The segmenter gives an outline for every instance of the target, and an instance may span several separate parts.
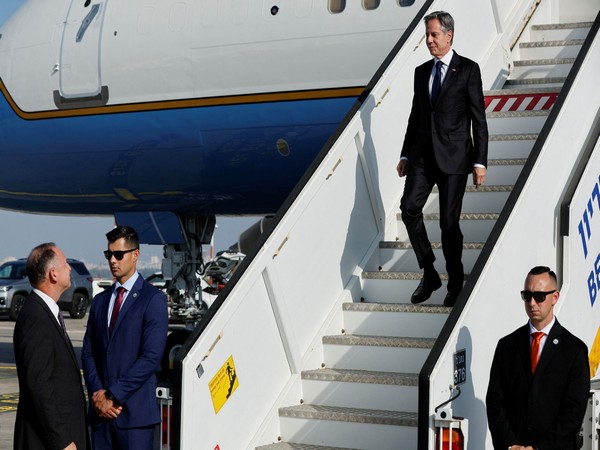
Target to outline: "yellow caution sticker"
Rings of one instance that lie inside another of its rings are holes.
[[[217,414],[223,406],[237,388],[239,385],[237,374],[232,356],[230,356],[226,362],[209,382],[209,388],[215,412]]]

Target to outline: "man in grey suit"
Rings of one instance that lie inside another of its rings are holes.
[[[499,341],[494,355],[486,399],[488,422],[495,450],[575,450],[579,448],[577,435],[581,427],[590,390],[590,374],[587,346],[560,324],[554,315],[554,307],[560,297],[555,273],[545,266],[537,266],[530,271],[526,278],[524,288],[521,292],[529,322]]]
[[[13,341],[19,385],[19,400],[15,425],[14,450],[84,450],[90,448],[86,422],[86,409],[80,371],[75,353],[65,328],[57,302],[60,297],[70,286],[70,267],[63,252],[51,242],[37,246],[31,251],[26,264],[27,274],[33,290],[26,299],[15,323]]]
[[[456,53],[451,48],[454,32],[454,20],[448,12],[438,11],[424,17],[426,28],[426,42],[430,53],[434,58],[415,69],[413,102],[397,171],[400,177],[407,177],[401,202],[402,219],[405,224],[420,267],[423,271],[423,278],[411,298],[412,304],[426,301],[442,284],[434,265],[435,258],[423,221],[423,208],[432,189],[437,184],[439,191],[440,219],[442,246],[449,278],[444,306],[453,306],[463,286],[464,272],[462,261],[463,237],[459,223],[463,197],[469,173],[473,174],[473,183],[478,187],[485,182],[487,161],[488,135],[480,70],[475,62]]]

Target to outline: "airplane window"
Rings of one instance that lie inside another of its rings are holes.
[[[345,10],[346,4],[346,0],[329,0],[329,11],[332,13],[340,13]]]
[[[363,0],[363,8],[367,10],[373,10],[379,7],[380,3],[380,0]]]
[[[399,6],[404,7],[412,6],[414,4],[415,0],[398,0],[398,2]]]

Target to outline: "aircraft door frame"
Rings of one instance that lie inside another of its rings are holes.
[[[100,95],[102,90],[100,51],[102,28],[106,6],[109,0],[72,0],[65,22],[61,44],[59,72],[60,80],[59,94],[62,99],[73,99],[94,98]]]

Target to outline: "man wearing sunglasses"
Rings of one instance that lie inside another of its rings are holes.
[[[156,396],[156,373],[159,369],[167,337],[168,327],[167,299],[161,291],[144,280],[137,271],[136,267],[139,254],[139,239],[135,230],[127,226],[119,226],[107,233],[108,248],[104,253],[116,282],[113,286],[95,297],[90,312],[82,350],[82,363],[90,404],[90,417],[92,441],[94,450],[125,449],[153,450],[154,427],[161,421]]]
[[[556,274],[547,267],[537,266],[530,271],[526,278],[524,288],[520,293],[530,322],[499,341],[493,360],[486,399],[488,422],[495,450],[575,450],[579,448],[577,437],[582,424],[590,388],[590,375],[587,346],[562,326],[554,315],[553,309],[559,298]]]

